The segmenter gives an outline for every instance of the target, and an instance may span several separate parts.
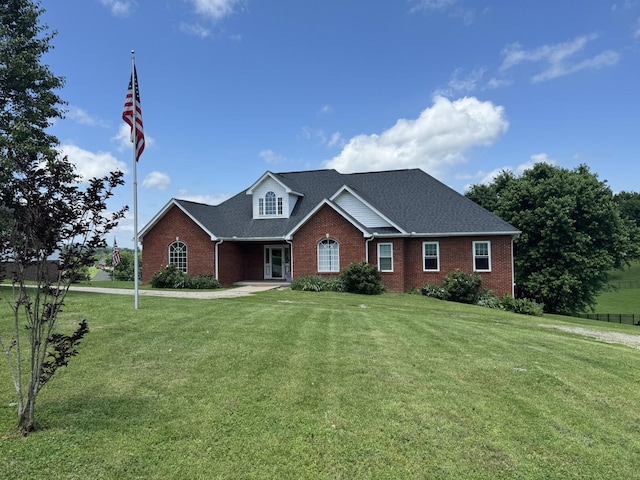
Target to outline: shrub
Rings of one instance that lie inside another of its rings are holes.
[[[443,300],[447,300],[447,293],[446,289],[442,286],[435,284],[430,283],[425,285],[422,289],[422,294],[429,297],[438,299]]]
[[[188,281],[188,275],[180,270],[174,265],[167,265],[153,275],[150,281],[151,286],[155,288],[185,288]]]
[[[516,299],[508,295],[502,297],[501,307],[508,311],[520,314],[536,316],[542,316],[544,312],[543,305],[526,298],[520,298]]]
[[[202,274],[188,278],[187,287],[185,288],[196,289],[213,289],[220,288],[220,282],[211,275]]]
[[[477,305],[488,308],[503,308],[501,301],[496,294],[489,290],[486,290],[481,292],[476,302]]]
[[[469,274],[458,269],[445,276],[443,286],[447,293],[447,300],[461,303],[474,304],[480,296],[481,277],[477,273]]]
[[[354,263],[349,264],[341,273],[340,278],[344,286],[344,291],[351,293],[364,294],[370,295],[379,294],[384,291],[381,275],[376,266],[365,262]]]
[[[290,286],[291,290],[312,291],[318,292],[321,291],[343,291],[344,289],[342,282],[339,278],[326,278],[319,276],[305,276],[299,278],[293,279]]]
[[[167,265],[153,275],[150,281],[151,286],[155,288],[168,288],[211,289],[220,288],[219,282],[211,275],[202,274],[192,277],[178,269],[175,265]]]

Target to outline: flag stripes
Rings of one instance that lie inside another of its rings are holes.
[[[145,147],[145,141],[139,92],[137,74],[134,65],[133,70],[128,86],[122,117],[125,122],[131,127],[131,140],[134,141],[134,122],[135,124],[135,160],[137,162]]]
[[[112,264],[113,268],[115,268],[119,265],[120,261],[120,254],[119,249],[117,245],[117,243],[114,238],[114,244],[112,256]]]

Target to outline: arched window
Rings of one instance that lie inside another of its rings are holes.
[[[265,215],[276,215],[276,194],[272,191],[270,191],[265,194]]]
[[[339,263],[339,246],[338,242],[332,239],[324,239],[318,243],[318,272],[339,272],[340,268]]]
[[[175,241],[169,245],[168,260],[168,265],[174,265],[180,270],[187,273],[187,245],[180,241]]]

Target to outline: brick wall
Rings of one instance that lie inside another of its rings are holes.
[[[496,236],[492,237],[465,237],[376,239],[368,243],[369,263],[377,265],[377,244],[382,243],[393,243],[393,272],[382,272],[384,286],[390,291],[403,292],[415,288],[419,289],[426,283],[442,283],[445,276],[457,268],[468,273],[473,272],[473,241],[491,241],[491,272],[482,272],[483,286],[499,294],[512,293],[511,236]],[[206,274],[215,275],[215,244],[210,237],[177,207],[172,207],[143,239],[143,283],[148,283],[152,275],[168,263],[168,247],[177,237],[188,246],[188,271],[189,275]],[[366,240],[361,232],[329,206],[324,206],[294,235],[292,253],[294,278],[312,275],[336,276],[337,273],[319,273],[317,262],[317,244],[328,236],[339,243],[340,267],[344,268],[351,263],[365,261]],[[242,280],[259,280],[264,278],[264,243],[224,241],[219,247],[219,281],[226,286]],[[440,272],[424,272],[422,260],[422,241],[438,241],[440,246]]]
[[[175,241],[177,236],[187,247],[187,273],[191,275],[206,274],[215,275],[214,256],[214,244],[209,236],[177,207],[173,206],[143,238],[142,283],[148,283],[155,272],[168,264],[168,253],[169,245]]]
[[[340,268],[344,268],[353,262],[360,262],[365,260],[365,239],[361,232],[329,206],[324,206],[303,226],[295,234],[293,240],[293,278],[313,275],[334,276],[338,273],[318,273],[317,250],[318,242],[326,238],[327,234],[339,243]]]
[[[469,273],[473,273],[473,241],[491,241],[491,272],[479,272],[483,282],[483,286],[500,295],[512,293],[512,272],[511,251],[512,245],[510,236],[495,236],[493,237],[458,237],[424,238],[379,239],[370,242],[369,251],[370,263],[377,265],[377,243],[393,243],[394,267],[394,273],[382,273],[383,281],[389,291],[408,291],[414,288],[420,289],[426,283],[442,284],[444,277],[456,269]],[[422,254],[422,245],[424,241],[439,241],[440,255],[440,272],[423,272]]]

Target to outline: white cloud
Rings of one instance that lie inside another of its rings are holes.
[[[327,104],[325,104],[320,108],[319,113],[324,115],[329,114],[333,112],[333,110],[331,106]]]
[[[78,173],[83,181],[96,177],[101,177],[107,175],[113,171],[122,171],[124,174],[128,172],[126,163],[120,161],[108,152],[100,152],[94,153],[72,144],[62,144],[59,149],[63,155],[67,156],[70,162],[74,164]]]
[[[418,118],[413,120],[401,119],[392,127],[380,134],[359,135],[350,139],[340,154],[325,163],[327,168],[334,168],[341,172],[374,171],[393,169],[420,168],[437,177],[441,177],[447,173],[452,166],[465,161],[465,152],[473,147],[490,145],[497,141],[509,126],[503,107],[495,105],[487,101],[483,102],[474,97],[464,97],[453,102],[441,96],[435,96],[433,105],[422,112]]]
[[[182,189],[179,190],[177,198],[189,201],[211,205],[217,205],[231,197],[231,195],[227,194],[209,194],[205,195],[201,194],[191,194],[186,190]]]
[[[66,117],[71,119],[79,123],[84,125],[95,126],[106,126],[105,122],[98,118],[91,116],[87,111],[83,109],[78,107],[70,106],[67,113],[66,112]]]
[[[505,166],[497,168],[489,172],[479,171],[474,175],[464,179],[473,178],[477,179],[476,183],[485,184],[489,184],[494,181],[497,176],[503,171],[510,171],[517,176],[522,175],[527,170],[531,169],[537,163],[545,163],[555,165],[556,161],[548,156],[545,152],[531,155],[530,160],[522,163],[514,167],[510,166]],[[471,185],[466,185],[465,190],[469,189]]]
[[[164,172],[153,171],[148,174],[143,181],[142,186],[145,188],[164,190],[171,184],[171,180],[168,174]]]
[[[340,132],[334,132],[330,137],[328,141],[327,142],[327,146],[332,147],[342,147],[346,144]]]
[[[240,4],[240,0],[190,0],[194,6],[196,13],[205,17],[215,20],[220,20],[234,13],[236,5]]]
[[[530,50],[523,49],[521,45],[516,43],[507,46],[503,51],[504,60],[500,68],[503,72],[525,62],[548,64],[546,69],[532,77],[533,83],[544,81],[574,73],[586,69],[599,68],[616,64],[619,59],[619,53],[608,50],[583,60],[579,60],[575,57],[584,50],[588,43],[598,38],[598,34],[590,34],[577,37],[571,41],[557,44],[547,45]]]
[[[108,7],[111,11],[113,15],[118,16],[127,16],[135,4],[135,0],[100,0],[102,4]]]
[[[263,150],[259,152],[259,156],[269,164],[276,164],[284,162],[286,159],[285,157],[273,151],[274,150],[266,149],[268,150]]]
[[[476,14],[474,9],[460,4],[459,0],[413,0],[414,5],[410,9],[410,13],[414,13],[420,11],[437,11],[442,12],[446,11],[450,17],[461,19],[465,25],[469,25],[473,23]]]
[[[448,97],[457,96],[463,94],[467,94],[477,89],[483,77],[486,72],[486,68],[477,68],[467,73],[461,69],[457,69],[453,74],[446,89],[436,91],[436,95],[443,95]]]
[[[117,149],[119,151],[132,150],[131,132],[131,128],[126,124],[122,123],[119,128],[117,134],[110,139],[118,144]],[[146,147],[150,146],[155,144],[155,139],[147,134],[145,134],[145,143]]]
[[[185,33],[198,37],[202,39],[209,37],[211,33],[209,29],[198,24],[188,24],[184,22],[180,24],[180,30]]]
[[[419,0],[415,2],[415,5],[411,9],[412,12],[422,10],[438,10],[446,8],[451,6],[455,4],[458,0]]]

